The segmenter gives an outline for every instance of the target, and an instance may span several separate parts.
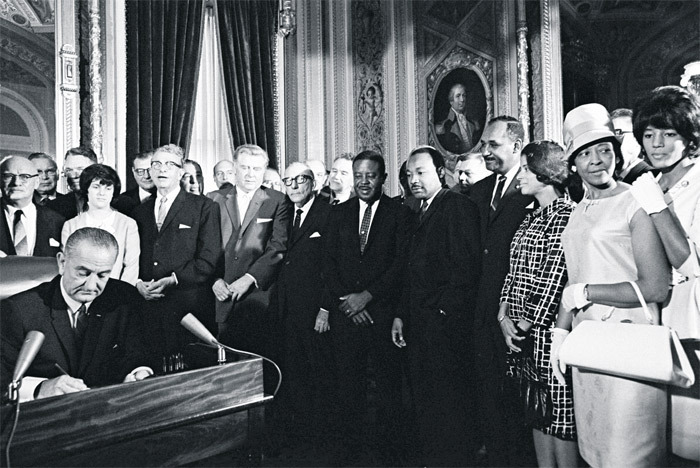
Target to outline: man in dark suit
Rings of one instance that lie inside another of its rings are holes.
[[[621,145],[621,152],[623,156],[623,163],[621,169],[615,173],[617,178],[623,182],[629,184],[631,184],[641,175],[654,169],[640,157],[642,149],[633,134],[633,113],[631,109],[619,108],[610,113],[616,135]]]
[[[59,177],[56,162],[53,157],[45,153],[39,152],[30,154],[27,158],[33,163],[37,170],[38,174],[38,182],[34,192],[33,202],[37,205],[43,206],[50,201],[55,199],[58,195],[57,188],[57,184]]]
[[[515,464],[537,462],[527,457],[533,454],[532,445],[524,442],[532,439],[530,435],[516,431],[521,427],[511,411],[512,400],[505,397],[502,391],[505,373],[506,346],[497,319],[502,286],[509,269],[510,246],[513,236],[527,213],[535,208],[535,198],[521,194],[517,184],[517,175],[520,169],[520,154],[523,146],[524,130],[518,119],[507,116],[493,118],[487,125],[481,139],[483,157],[487,168],[495,173],[473,185],[470,194],[480,212],[483,255],[483,268],[478,293],[473,332],[476,384],[476,407],[481,434],[485,440],[488,462],[492,466],[511,466]]]
[[[57,254],[59,275],[52,280],[2,301],[0,317],[2,388],[6,390],[27,332],[34,330],[44,333],[45,338],[38,354],[29,368],[20,390],[20,400],[47,397],[80,391],[92,387],[142,379],[153,373],[150,367],[138,367],[149,364],[145,350],[140,319],[142,300],[133,287],[125,282],[108,278],[119,251],[116,239],[106,231],[96,228],[83,228],[76,231],[68,238],[64,251]]]
[[[185,192],[180,189],[180,180],[183,174],[183,150],[175,145],[166,145],[155,150],[151,162],[151,171],[157,191],[156,197],[148,200],[135,208],[132,214],[138,225],[141,251],[139,277],[136,286],[139,292],[146,300],[147,323],[157,347],[156,352],[165,355],[178,351],[184,342],[192,337],[181,328],[179,321],[186,313],[191,312],[209,327],[213,327],[213,299],[211,291],[215,268],[221,257],[221,245],[219,225],[219,212],[215,204],[207,198]]]
[[[80,176],[85,168],[98,162],[97,156],[92,149],[84,147],[70,148],[66,153],[63,166],[63,173],[67,179],[68,184],[71,191],[66,194],[58,194],[54,200],[47,202],[46,206],[52,209],[62,215],[67,220],[71,219],[83,211],[85,201],[80,196]]]
[[[132,165],[132,172],[138,187],[123,192],[116,200],[112,202],[112,206],[120,212],[130,217],[132,210],[153,197],[156,191],[155,186],[150,174],[150,167],[153,151],[147,151],[139,154],[134,158]]]
[[[463,466],[471,462],[473,434],[469,425],[466,403],[468,399],[467,385],[470,378],[464,350],[469,342],[469,329],[479,277],[480,259],[479,224],[477,209],[467,197],[442,188],[441,180],[445,170],[443,156],[433,147],[423,146],[413,150],[407,162],[407,174],[412,194],[420,201],[419,211],[414,213],[409,232],[406,275],[401,308],[392,328],[392,338],[396,346],[405,347],[409,353],[409,375],[412,384],[415,410],[416,465],[434,465]]]
[[[367,410],[366,390],[368,359],[373,363],[377,388],[377,427],[378,443],[385,454],[395,442],[401,398],[401,375],[398,352],[389,342],[392,320],[395,314],[397,293],[400,289],[405,265],[406,226],[410,211],[404,205],[382,193],[386,175],[384,158],[375,151],[363,151],[355,157],[352,166],[356,197],[338,205],[331,214],[327,245],[327,253],[323,307],[330,312],[330,326],[336,367],[338,396],[340,407],[341,436],[347,444],[347,455],[360,453],[353,444],[366,443],[367,430],[363,425]]]
[[[0,251],[6,255],[13,255],[53,257],[60,251],[61,232],[64,220],[59,214],[45,207],[36,205],[32,202],[37,180],[37,170],[33,163],[24,157],[16,156],[10,156],[4,160],[0,166],[2,197],[0,204],[2,208],[2,215],[0,219]]]
[[[269,160],[266,151],[255,145],[242,145],[235,150],[234,157],[236,164],[236,182],[235,187],[214,192],[209,195],[218,205],[221,218],[220,246],[224,248],[224,255],[217,271],[217,278],[212,287],[216,300],[216,319],[219,330],[219,338],[222,342],[243,350],[266,354],[271,344],[268,311],[271,287],[275,280],[286,249],[289,208],[282,193],[261,186]]]
[[[284,428],[290,435],[314,431],[316,438],[323,435],[332,398],[330,339],[328,332],[328,311],[321,311],[321,290],[325,240],[327,236],[328,220],[331,206],[316,195],[314,174],[308,166],[302,163],[293,163],[286,169],[283,181],[288,196],[293,204],[292,210],[295,216],[289,218],[287,254],[280,269],[274,296],[271,301],[271,309],[279,318],[283,351],[279,356],[285,378],[278,399],[282,407]]]

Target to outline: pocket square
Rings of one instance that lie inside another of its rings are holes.
[[[527,206],[526,207],[527,210],[531,210],[535,209],[535,202],[532,202]]]
[[[179,227],[179,229],[190,229],[191,227],[191,226],[183,224],[180,224]]]
[[[272,221],[272,218],[257,218],[256,223],[266,223]]]
[[[319,232],[315,232],[309,236],[311,237],[309,238],[317,238],[321,237],[321,234]]]
[[[60,247],[60,243],[54,239],[53,238],[49,238],[49,246],[52,247]]]

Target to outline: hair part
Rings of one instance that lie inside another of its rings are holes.
[[[154,150],[148,150],[137,154],[134,158],[134,160],[145,160],[152,157],[155,152]]]
[[[98,163],[98,159],[96,153],[90,148],[82,146],[78,147],[75,147],[68,150],[65,154],[65,160],[70,156],[74,155],[81,156],[85,157],[89,159],[94,163]]]
[[[353,167],[358,162],[365,160],[376,162],[379,166],[380,175],[386,175],[386,168],[385,161],[382,155],[376,151],[372,150],[367,150],[359,153],[353,160]]]
[[[491,125],[498,122],[502,122],[506,123],[506,130],[508,135],[510,139],[514,142],[518,140],[524,142],[524,134],[525,136],[524,128],[522,124],[519,120],[514,117],[506,115],[502,115],[493,118],[488,121],[487,125]]]
[[[89,227],[84,227],[75,231],[69,236],[63,249],[65,256],[68,257],[72,256],[81,244],[81,243],[86,242],[95,247],[110,250],[114,252],[115,256],[117,255],[119,248],[117,241],[113,235],[107,231],[99,228]]]

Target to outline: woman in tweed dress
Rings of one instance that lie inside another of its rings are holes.
[[[525,379],[546,388],[552,403],[552,416],[550,421],[531,421],[534,443],[539,466],[577,466],[577,449],[571,386],[562,385],[553,376],[549,365],[550,329],[554,323],[562,292],[567,276],[561,238],[575,204],[565,193],[569,173],[564,150],[556,143],[549,141],[537,141],[529,144],[522,150],[520,171],[518,177],[522,193],[534,196],[541,207],[526,217],[513,238],[510,251],[510,271],[505,280],[498,319],[508,348],[507,363],[507,376],[518,380]],[[525,401],[519,407],[525,408]]]

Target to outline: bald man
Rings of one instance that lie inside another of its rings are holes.
[[[60,250],[61,231],[65,218],[51,209],[33,204],[33,195],[39,180],[37,170],[34,164],[26,158],[18,156],[9,156],[0,162],[0,187],[2,191],[2,199],[0,203],[3,215],[0,219],[0,256],[12,255],[54,257]]]

